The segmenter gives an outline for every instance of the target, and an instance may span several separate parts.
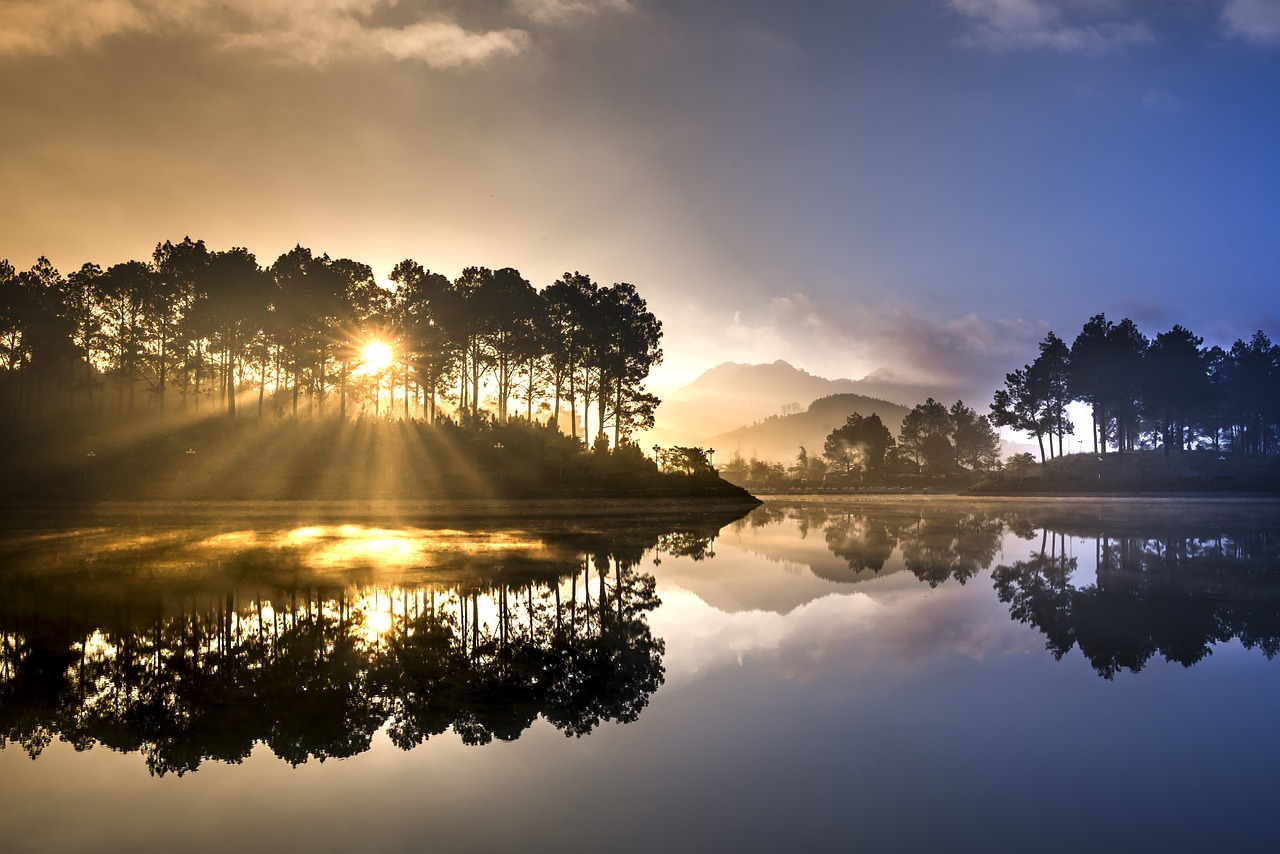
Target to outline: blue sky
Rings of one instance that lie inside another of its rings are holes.
[[[371,263],[381,276],[405,256],[452,276],[464,265],[515,266],[540,287],[567,269],[637,286],[667,327],[662,381],[677,382],[721,361],[790,361],[819,375],[858,377],[878,368],[987,396],[1006,372],[1028,361],[1050,327],[1069,340],[1092,313],[1133,317],[1149,335],[1180,323],[1221,344],[1259,330],[1280,334],[1280,0],[883,0],[876,2],[714,0],[10,0],[0,7],[0,180],[6,188],[0,255],[23,267],[44,253],[63,269],[146,256],[157,242],[190,234],[217,248],[246,244],[266,264],[295,243]]]

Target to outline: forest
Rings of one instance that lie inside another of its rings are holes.
[[[1246,454],[1274,454],[1280,451],[1280,349],[1260,330],[1247,342],[1238,339],[1229,349],[1204,345],[1204,339],[1179,325],[1148,339],[1128,317],[1115,324],[1102,314],[1091,317],[1070,345],[1051,331],[1039,345],[1039,355],[1032,363],[1006,375],[1004,386],[995,392],[991,408],[993,423],[1035,435],[1043,460],[1066,454],[1066,437],[1076,431],[1066,409],[1072,401],[1091,406],[1090,445],[1094,454],[1162,448],[1165,454],[1193,449]]]
[[[537,291],[517,270],[467,267],[454,280],[407,259],[394,267],[384,288],[368,265],[295,247],[264,268],[247,248],[213,251],[190,238],[157,245],[151,258],[101,267],[91,262],[64,276],[43,257],[27,272],[0,260],[0,406],[8,418],[22,420],[120,418],[213,411],[234,418],[247,412],[257,417],[331,414],[473,424],[479,421],[566,424],[570,436],[590,443],[604,435],[616,447],[637,430],[651,426],[658,400],[642,389],[651,368],[662,360],[662,327],[632,284],[599,285],[576,271]]]
[[[158,244],[150,259],[103,267],[89,262],[64,276],[45,257],[23,272],[0,260],[0,448],[10,475],[0,492],[11,498],[166,498],[523,497],[569,494],[690,494],[729,489],[708,466],[658,465],[633,442],[634,433],[652,427],[659,400],[644,389],[651,369],[662,361],[662,325],[632,284],[599,285],[582,272],[567,273],[539,290],[512,268],[467,267],[453,280],[410,259],[399,262],[381,282],[368,264],[317,254],[299,244],[265,267],[245,247],[216,252],[190,237]]]

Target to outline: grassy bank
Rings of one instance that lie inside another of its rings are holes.
[[[7,429],[2,437],[0,459],[7,475],[0,487],[0,501],[258,500],[624,498],[724,498],[751,501],[750,494],[710,473],[691,475],[660,472],[655,463],[634,446],[599,451],[583,449],[580,443],[549,428],[519,424],[466,427],[400,421],[207,420],[185,424],[158,422],[128,425],[45,425],[39,429]]]
[[[1099,454],[1073,454],[1032,466],[1022,471],[1006,471],[987,478],[970,489],[971,494],[1006,495],[1039,494],[1188,493],[1280,493],[1280,457],[1196,451],[1166,454],[1160,450]]]

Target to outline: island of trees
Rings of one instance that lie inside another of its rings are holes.
[[[64,276],[44,257],[26,272],[0,260],[0,414],[16,494],[93,492],[95,482],[121,494],[156,493],[159,481],[207,495],[264,494],[291,496],[314,489],[341,498],[341,490],[480,494],[536,492],[550,484],[581,486],[620,480],[670,492],[671,479],[631,441],[635,432],[652,426],[658,400],[643,387],[652,367],[662,361],[662,326],[632,284],[599,285],[584,273],[568,273],[539,291],[514,268],[467,267],[453,280],[410,259],[395,264],[384,287],[367,264],[295,247],[265,267],[244,247],[212,252],[201,240],[157,244],[151,258],[101,267],[91,262]],[[713,492],[718,480],[709,469],[690,472]]]

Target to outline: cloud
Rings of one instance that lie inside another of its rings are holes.
[[[1152,87],[1143,95],[1142,104],[1145,109],[1155,112],[1177,112],[1181,105],[1177,98],[1171,93],[1162,89]]]
[[[604,13],[630,12],[633,8],[629,0],[513,0],[513,8],[520,14],[532,20],[542,23],[561,24],[595,16]]]
[[[66,48],[82,48],[91,46],[105,38],[130,32],[145,31],[148,27],[147,15],[134,0],[90,0],[84,3],[73,0],[6,0],[0,7],[0,54],[40,54],[53,53]]]
[[[273,62],[317,65],[340,59],[379,57],[416,61],[439,68],[479,64],[497,57],[519,54],[531,42],[528,33],[516,27],[476,31],[463,28],[445,5],[428,4],[399,26],[379,25],[373,20],[399,6],[399,0],[7,0],[0,8],[0,54],[55,54],[91,48],[113,37],[132,35],[166,36],[193,35],[205,37],[215,48],[252,53]]]
[[[948,0],[949,5],[969,21],[969,27],[959,40],[962,45],[1001,53],[1022,50],[1048,49],[1065,52],[1104,53],[1154,42],[1154,34],[1146,23],[1126,14],[1122,3],[1105,0]]]
[[[1280,45],[1280,0],[1227,0],[1223,8],[1221,17],[1224,28],[1228,35],[1259,45],[1266,46]]]
[[[951,318],[932,317],[906,304],[875,307],[851,301],[825,302],[797,293],[777,297],[756,308],[739,308],[718,336],[709,328],[697,334],[716,341],[717,361],[769,361],[779,358],[822,376],[860,378],[891,365],[893,381],[938,389],[939,393],[987,394],[1002,381],[1004,374],[1035,357],[1037,343],[1049,329],[1044,323],[1010,319],[990,319],[974,314]],[[724,321],[707,318],[708,327]]]
[[[695,594],[677,586],[664,585],[658,589],[664,605],[651,619],[655,633],[668,640],[667,679],[673,689],[696,682],[719,670],[746,666],[763,669],[778,678],[804,683],[830,672],[834,665],[846,676],[890,670],[896,673],[916,672],[943,657],[959,656],[977,661],[1003,655],[1037,654],[1043,647],[1042,639],[1005,615],[985,607],[991,595],[980,583],[968,586],[946,585],[921,596],[920,588],[878,590],[874,595],[861,592],[830,594],[805,603],[784,614],[755,610],[726,613],[707,604]]]

